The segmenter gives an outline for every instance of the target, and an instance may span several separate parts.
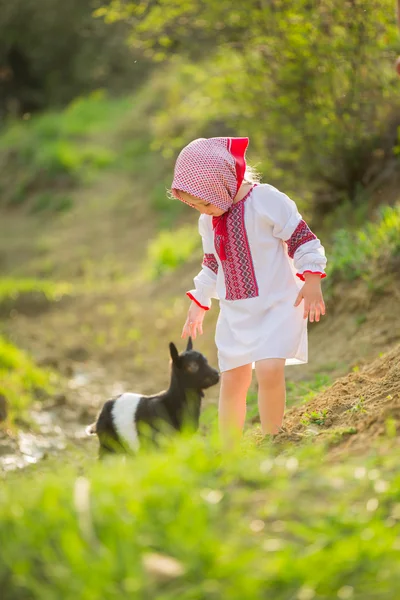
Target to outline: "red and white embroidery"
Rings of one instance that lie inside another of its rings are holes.
[[[216,259],[214,254],[206,254],[208,253],[204,254],[203,262],[202,264],[207,267],[217,275],[218,271],[218,263]]]
[[[226,293],[226,300],[239,300],[257,297],[259,292],[246,230],[244,217],[246,197],[233,206],[226,217],[227,236],[225,242],[225,248],[226,260],[221,261],[225,277]],[[217,246],[219,242],[217,238],[215,242]]]
[[[293,258],[296,251],[300,246],[310,241],[317,239],[316,236],[310,229],[304,220],[301,220],[289,240],[285,240],[288,247],[288,254],[290,258]]]

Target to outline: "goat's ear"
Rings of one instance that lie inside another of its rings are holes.
[[[193,344],[191,336],[190,338],[189,336],[188,341],[186,351],[189,351],[193,349]]]
[[[170,350],[170,354],[173,362],[176,366],[180,366],[180,359],[178,351],[175,345],[171,342],[169,346]]]

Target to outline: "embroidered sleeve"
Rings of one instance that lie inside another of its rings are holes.
[[[312,232],[304,220],[301,220],[297,226],[295,230],[289,239],[285,240],[287,244],[288,248],[288,254],[290,258],[294,258],[294,254],[301,245],[313,240],[317,239],[316,235]]]
[[[216,276],[218,272],[218,264],[214,254],[212,253],[205,253],[204,255],[203,262],[202,264],[210,269]]]
[[[207,222],[203,214],[199,220],[199,231],[201,235],[204,253],[202,269],[194,279],[195,288],[187,292],[187,296],[199,306],[207,311],[211,306],[211,298],[219,299],[216,290],[216,285],[218,269],[218,263],[215,254],[211,221]]]
[[[262,185],[260,191],[264,191],[263,198],[260,197],[259,208],[261,215],[271,223],[273,236],[279,238],[287,244],[288,256],[292,259],[299,278],[303,280],[305,272],[317,273],[322,277],[326,276],[324,270],[327,262],[324,249],[320,241],[307,225],[299,212],[295,203],[287,196],[271,186]]]

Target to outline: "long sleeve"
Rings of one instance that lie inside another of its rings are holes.
[[[326,260],[324,248],[318,238],[310,229],[302,217],[297,208],[295,203],[287,196],[271,186],[266,186],[268,190],[259,209],[262,216],[267,219],[273,228],[273,235],[287,244],[288,255],[293,260],[297,275],[300,279],[304,280],[304,273],[308,272],[320,274],[321,278],[326,276],[325,272]]]
[[[216,285],[218,269],[218,263],[215,254],[213,239],[213,234],[211,226],[211,218],[205,215],[201,215],[199,219],[199,232],[202,238],[202,242],[204,255],[202,265],[202,269],[194,279],[195,289],[188,291],[187,296],[203,309],[209,310],[211,306],[211,298],[219,299],[216,292]]]

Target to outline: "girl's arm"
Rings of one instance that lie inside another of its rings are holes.
[[[202,269],[194,279],[195,288],[187,292],[187,296],[192,300],[183,329],[182,334],[183,338],[190,336],[195,340],[198,333],[203,334],[202,324],[206,311],[211,308],[211,298],[218,298],[216,291],[216,284],[218,269],[218,263],[214,252],[213,235],[210,225],[206,220],[206,216],[202,215],[199,219],[199,231],[201,235],[204,253]]]
[[[215,255],[213,239],[213,234],[209,223],[205,214],[199,217],[199,232],[202,238],[203,252],[204,252],[202,268],[198,275],[194,279],[195,288],[187,292],[187,296],[200,307],[207,311],[211,308],[211,298],[218,298],[216,291],[216,285],[218,269],[218,263]]]
[[[325,276],[326,259],[324,249],[321,243],[302,218],[294,202],[273,187],[269,186],[266,189],[266,195],[259,207],[263,215],[273,227],[273,235],[286,243],[289,257],[293,260],[299,278],[305,282],[298,295],[295,304],[296,308],[303,300],[304,318],[309,317],[311,322],[320,320],[320,316],[325,314],[325,307],[321,287],[321,280]]]
[[[326,276],[325,272],[326,260],[324,249],[320,241],[304,221],[295,204],[289,197],[271,186],[265,186],[265,196],[260,198],[257,207],[260,215],[268,221],[273,228],[273,235],[286,243],[289,257],[293,260],[299,278],[304,281],[307,273],[316,273],[322,278]]]

